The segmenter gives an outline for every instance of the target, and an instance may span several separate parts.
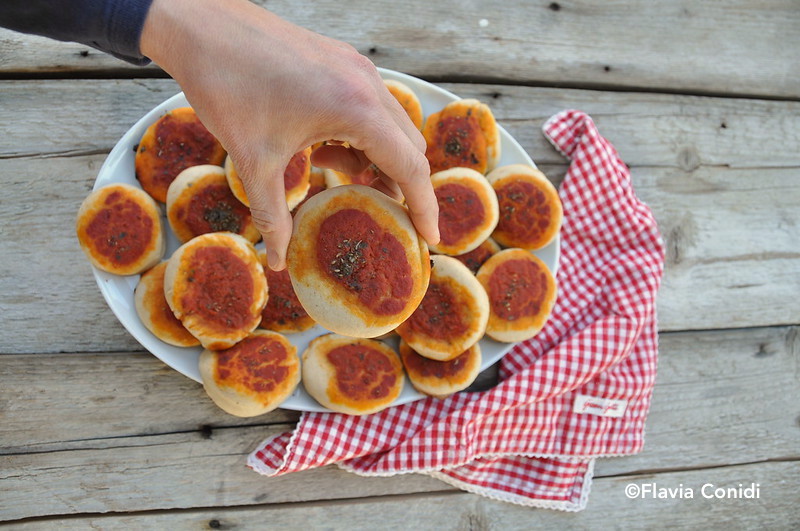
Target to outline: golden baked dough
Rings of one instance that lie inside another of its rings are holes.
[[[241,235],[253,244],[261,240],[261,234],[255,226],[249,209],[235,197],[229,186],[222,167],[211,165],[200,165],[188,168],[182,171],[169,187],[166,208],[168,221],[173,232],[180,242],[184,243],[196,236],[211,232],[227,231]]]
[[[454,256],[457,259],[468,267],[473,274],[477,274],[480,267],[493,255],[501,250],[500,246],[492,238],[488,238],[474,249],[466,253]]]
[[[415,92],[408,86],[401,82],[393,80],[384,80],[385,85],[389,91],[401,105],[417,129],[421,129],[423,124],[423,112],[421,103]]]
[[[492,113],[488,106],[474,99],[464,99],[449,103],[441,111],[431,114],[426,120],[422,131],[427,144],[426,156],[430,162],[431,174],[455,167],[469,167],[483,174],[495,167],[500,158],[501,150],[499,131]]]
[[[82,249],[91,263],[97,268],[107,272],[119,275],[133,275],[149,269],[159,262],[165,253],[165,243],[163,225],[158,206],[152,198],[140,189],[126,184],[113,184],[98,189],[90,193],[81,204],[76,221],[76,233]]]
[[[268,295],[266,277],[253,245],[240,236],[227,232],[203,234],[182,245],[169,259],[165,275],[165,293],[167,301],[174,314],[205,348],[215,350],[228,348],[244,338],[258,326]]]
[[[292,333],[304,331],[312,327],[315,323],[302,306],[296,296],[287,270],[274,271],[268,267],[265,251],[259,251],[258,256],[266,274],[269,296],[267,303],[262,313],[262,319],[259,327],[283,333]]]
[[[484,335],[489,317],[489,302],[485,289],[465,265],[452,257],[441,255],[435,255],[430,258],[433,264],[429,285],[424,297],[413,314],[396,329],[397,333],[419,354],[428,358],[443,361],[454,358],[479,341]]]
[[[355,337],[375,337],[393,329],[407,318],[416,308],[424,295],[430,275],[429,255],[426,243],[417,233],[405,207],[382,193],[363,185],[347,185],[328,189],[309,199],[295,215],[293,235],[288,248],[287,263],[290,276],[298,298],[310,316],[324,327],[334,332]]]
[[[462,254],[473,250],[491,235],[498,222],[498,207],[496,195],[490,184],[483,175],[469,168],[452,168],[431,175],[431,180],[439,207],[439,217],[438,224],[441,238],[438,244],[429,246],[432,252],[454,255]]]
[[[219,141],[203,126],[192,107],[184,107],[169,111],[147,129],[136,149],[135,162],[135,174],[143,189],[155,199],[165,203],[169,186],[179,173],[188,167],[204,164],[223,165],[226,153]]]
[[[445,361],[432,360],[415,352],[405,341],[401,340],[399,347],[399,353],[409,379],[413,387],[423,394],[439,398],[443,398],[465,389],[474,382],[480,372],[482,360],[479,342],[475,344],[451,360]]]
[[[403,370],[401,362],[396,352],[382,342],[370,339],[347,337],[335,334],[328,334],[313,339],[302,356],[302,380],[307,392],[322,405],[333,411],[354,415],[363,415],[377,412],[391,405],[401,393],[403,386]]]
[[[494,255],[485,262],[478,272],[477,278],[487,291],[491,311],[485,334],[498,341],[505,342],[519,342],[533,337],[542,329],[550,315],[556,299],[557,289],[555,278],[544,263],[528,251],[520,249],[506,249]]]
[[[136,312],[145,327],[159,339],[171,345],[181,347],[191,347],[200,345],[199,341],[190,333],[174,315],[165,298],[164,285],[164,279],[167,262],[161,262],[141,275],[140,279],[134,291],[134,300]]]
[[[526,165],[516,164],[500,167],[491,172],[487,177],[497,195],[500,217],[492,236],[499,244],[508,247],[516,247],[531,250],[543,248],[554,240],[559,232],[563,218],[563,209],[557,190],[541,171]]]
[[[205,389],[210,398],[221,408],[230,414],[241,417],[253,417],[269,412],[280,406],[296,389],[300,381],[300,365],[295,346],[279,333],[265,330],[257,330],[229,349],[218,351],[205,350],[200,354],[199,364],[200,374]]]

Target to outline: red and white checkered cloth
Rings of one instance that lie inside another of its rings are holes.
[[[559,297],[547,325],[535,338],[515,346],[501,361],[499,385],[485,392],[459,393],[444,400],[429,398],[362,417],[328,413],[304,413],[294,431],[265,440],[250,456],[248,465],[259,473],[273,476],[334,463],[361,476],[385,476],[414,472],[425,473],[468,491],[516,504],[574,511],[585,508],[595,457],[634,454],[642,449],[644,426],[655,378],[657,356],[656,295],[663,271],[664,247],[652,213],[634,194],[628,169],[612,146],[599,133],[590,117],[578,111],[564,111],[550,118],[543,127],[546,137],[572,162],[560,189],[565,216],[561,234],[561,255],[558,275]]]

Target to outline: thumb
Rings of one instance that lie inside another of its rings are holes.
[[[243,162],[243,169],[239,171],[250,203],[250,209],[255,226],[260,232],[264,240],[268,265],[272,270],[279,271],[286,267],[285,259],[288,245],[292,231],[292,219],[286,201],[284,181],[285,169],[291,157],[275,157],[273,161],[257,161],[250,164]]]

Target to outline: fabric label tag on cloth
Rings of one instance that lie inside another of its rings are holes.
[[[621,417],[624,413],[627,407],[627,400],[601,398],[593,397],[586,395],[578,394],[575,398],[573,408],[573,412],[591,414],[608,417]]]

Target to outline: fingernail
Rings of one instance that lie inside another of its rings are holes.
[[[279,257],[277,253],[274,249],[268,248],[266,250],[268,266],[274,270],[278,265],[279,261]]]

